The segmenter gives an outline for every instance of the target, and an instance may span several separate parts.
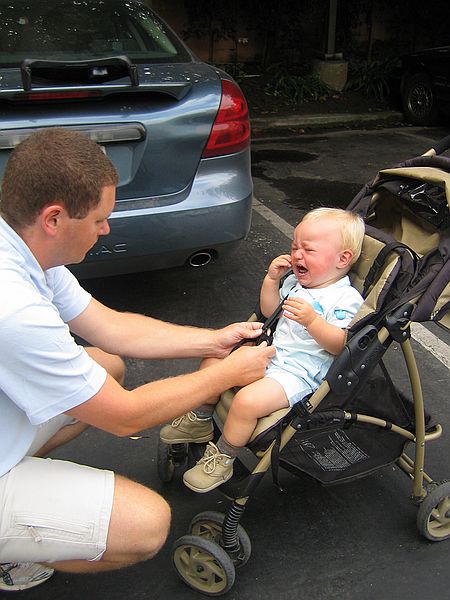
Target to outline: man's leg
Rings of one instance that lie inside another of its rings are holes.
[[[160,549],[166,540],[170,525],[170,507],[163,498],[148,488],[115,474],[114,497],[106,549],[100,561],[90,561],[76,560],[51,563],[52,568],[68,572],[95,572],[115,569],[152,558]],[[85,349],[93,359],[100,364],[123,386],[125,370],[124,363],[120,357],[109,354],[97,348],[89,347]],[[83,422],[63,427],[35,456],[43,456],[51,450],[73,439],[87,427]]]
[[[124,384],[125,370],[125,365],[123,360],[119,356],[107,353],[95,347],[86,347],[86,352],[99,364],[104,367],[107,372],[122,385]]]
[[[91,572],[115,569],[151,558],[159,551],[167,537],[170,524],[170,509],[165,500],[154,491],[111,472],[59,460],[26,457],[0,480],[0,494],[5,502],[0,528],[0,562],[5,571],[0,573],[1,589],[24,589],[46,580],[51,573],[42,566],[40,572],[30,574],[30,569],[39,569],[39,564],[69,572]]]
[[[166,501],[154,491],[116,474],[114,480],[114,495],[105,551],[100,560],[64,560],[44,563],[55,569],[71,572],[92,572],[115,569],[151,558],[158,552],[166,540],[170,525],[170,509]],[[66,443],[78,436],[87,426],[83,423],[75,423],[61,428],[33,454],[36,458],[44,456],[53,449]],[[96,348],[86,348],[87,352],[113,376],[119,383],[123,384],[125,372],[124,362],[119,357],[108,354]]]
[[[42,446],[37,451],[32,454],[37,457],[44,457],[54,449],[59,447],[78,437],[89,425],[81,422],[77,422],[72,424],[64,426],[59,430]],[[118,356],[107,353],[95,347],[87,347],[86,352],[99,364],[104,367],[106,371],[122,385],[124,384],[125,370],[125,366],[123,360]]]
[[[80,573],[98,572],[116,569],[149,559],[156,555],[166,541],[170,525],[170,508],[166,501],[155,492],[146,487],[120,476],[116,475],[115,480],[114,499],[107,540],[107,547],[101,559],[97,561],[71,560],[51,563],[51,567],[57,570]]]

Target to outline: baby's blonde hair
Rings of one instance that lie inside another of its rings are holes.
[[[354,264],[358,259],[360,255],[365,232],[365,227],[363,219],[360,216],[353,212],[337,208],[320,207],[305,214],[302,221],[315,221],[326,218],[335,221],[337,226],[340,227],[342,239],[342,250],[349,249],[353,252],[353,257],[350,265]]]

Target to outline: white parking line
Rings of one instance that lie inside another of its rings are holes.
[[[416,340],[419,343],[436,358],[445,366],[450,369],[449,349],[448,345],[419,323],[411,323],[411,332],[412,338]]]
[[[450,370],[449,348],[448,345],[419,323],[411,323],[411,336],[438,360]],[[278,215],[255,198],[253,200],[253,208],[256,212],[270,223],[287,237],[291,239],[294,228]]]
[[[291,240],[293,235],[294,227],[289,224],[283,219],[263,204],[254,198],[253,201],[253,209],[257,212],[264,218],[268,221],[277,229],[285,235]]]

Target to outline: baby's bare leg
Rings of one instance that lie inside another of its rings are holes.
[[[265,377],[239,390],[234,398],[224,426],[223,436],[229,444],[238,447],[244,447],[250,438],[256,426],[258,418],[265,416],[279,409],[288,407],[289,403],[283,388],[279,383],[269,377]]]

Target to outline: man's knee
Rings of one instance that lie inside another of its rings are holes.
[[[142,548],[143,554],[143,560],[153,558],[161,549],[165,543],[169,533],[171,521],[171,510],[169,504],[160,496],[153,492],[153,496],[150,500],[142,526],[144,547]]]
[[[156,555],[165,543],[169,532],[171,519],[171,511],[169,505],[160,495],[146,487],[116,475],[115,494],[108,538],[107,550],[104,556],[106,561],[114,556],[123,558],[124,563],[131,563],[149,559]]]
[[[123,386],[125,375],[125,364],[122,358],[116,355],[110,354],[96,347],[87,347],[86,352],[90,355],[92,359],[105,368],[106,371],[117,381]]]
[[[125,378],[125,373],[126,369],[124,360],[118,356],[113,357],[115,360],[113,366],[113,371],[111,374],[117,382],[119,382],[123,386]]]

